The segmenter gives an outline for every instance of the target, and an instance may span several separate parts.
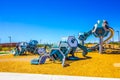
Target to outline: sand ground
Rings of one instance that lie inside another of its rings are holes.
[[[0,72],[11,72],[28,73],[33,73],[44,74],[61,75],[65,75],[78,76],[82,76],[99,77],[103,77],[116,78],[120,78],[120,54],[98,54],[98,52],[89,52],[88,57],[89,58],[84,58],[81,53],[76,53],[75,55],[81,58],[79,59],[81,60],[75,61],[67,61],[65,62],[71,65],[63,68],[59,62],[54,63],[51,61],[47,60],[45,64],[41,65],[31,65],[30,62],[33,58],[38,58],[38,55],[31,55],[15,56],[11,55],[13,54],[5,55],[1,55],[0,58]]]

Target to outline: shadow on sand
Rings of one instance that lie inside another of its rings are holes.
[[[77,60],[66,60],[66,63],[69,67],[71,63],[81,60],[85,60],[92,59],[92,57],[88,56],[83,57],[85,58],[80,58]],[[66,65],[66,67],[67,67],[67,66]]]

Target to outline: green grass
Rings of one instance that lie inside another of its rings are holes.
[[[0,52],[0,54],[9,54],[9,52]]]

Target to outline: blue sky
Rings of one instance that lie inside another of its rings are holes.
[[[104,19],[108,21],[110,26],[116,31],[117,30],[119,30],[120,32],[120,4],[119,0],[73,0],[0,0],[0,34],[1,42],[9,42],[9,40],[8,36],[11,36],[12,38],[12,42],[27,41],[34,39],[40,41],[40,39],[42,43],[58,42],[61,38],[62,37],[72,35],[78,35],[78,33],[87,32],[92,29],[94,24],[96,23],[98,19],[102,20]],[[91,36],[85,41],[88,42],[93,41],[93,38],[96,42],[98,39],[93,36]],[[115,35],[114,37],[116,41],[117,39],[117,34],[115,31]]]

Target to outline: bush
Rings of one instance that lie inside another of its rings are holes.
[[[44,44],[39,44],[36,46],[40,47],[44,47]]]
[[[11,49],[9,47],[6,47],[2,48],[2,51],[9,51]]]
[[[119,45],[120,43],[118,42],[110,42],[110,44],[114,44]]]

